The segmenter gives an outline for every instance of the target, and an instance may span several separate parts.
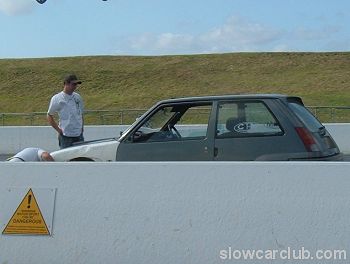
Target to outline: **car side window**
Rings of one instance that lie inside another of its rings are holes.
[[[219,103],[217,122],[217,132],[216,134],[217,138],[239,137],[256,136],[265,136],[282,135],[283,131],[277,120],[265,104],[261,101],[245,102],[239,101],[235,102],[225,102]]]
[[[178,130],[181,135],[181,139],[194,139],[205,138],[207,134],[208,124],[211,111],[211,105],[196,105],[198,106],[193,106],[187,109],[183,114],[179,120],[174,126]]]
[[[206,138],[209,119],[212,107],[212,103],[201,103],[199,104],[179,104],[161,107],[151,116],[142,122],[141,126],[133,133],[129,141],[136,143],[175,141],[202,139]]]

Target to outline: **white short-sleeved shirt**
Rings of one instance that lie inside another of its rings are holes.
[[[45,150],[43,150],[39,148],[26,148],[24,149],[15,155],[9,160],[10,162],[23,161],[42,161],[42,157],[41,157],[44,151]]]
[[[84,108],[83,101],[81,97],[78,93],[73,92],[72,96],[67,94],[62,91],[52,97],[50,103],[48,111],[48,115],[53,115],[57,112],[59,116],[59,126],[62,130],[64,135],[70,137],[76,137],[81,135],[83,126],[83,114]]]

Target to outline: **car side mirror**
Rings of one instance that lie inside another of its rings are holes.
[[[143,135],[144,134],[140,131],[135,131],[131,136],[131,138],[130,136],[132,142],[137,142],[142,141]]]

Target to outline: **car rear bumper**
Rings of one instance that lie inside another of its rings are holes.
[[[343,153],[339,153],[332,155],[323,157],[319,157],[303,158],[290,159],[290,160],[301,161],[342,161],[344,160],[344,156]]]

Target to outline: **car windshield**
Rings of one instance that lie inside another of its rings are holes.
[[[304,124],[309,130],[313,132],[317,132],[319,129],[323,127],[323,126],[312,113],[308,110],[302,105],[298,103],[294,102],[290,102],[288,105],[292,110]]]

